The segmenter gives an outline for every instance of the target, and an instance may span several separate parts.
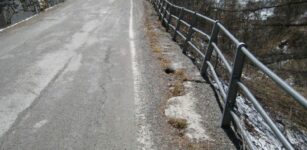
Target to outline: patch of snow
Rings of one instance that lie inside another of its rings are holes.
[[[251,77],[244,74],[242,74],[242,78],[246,79],[247,80],[252,80],[252,78]]]
[[[288,54],[292,53],[291,52],[289,49],[289,46],[287,45],[286,44],[283,48],[283,53]]]
[[[251,19],[255,19],[253,20],[257,19],[266,20],[270,17],[274,15],[274,8],[270,8],[272,9],[264,9],[260,10],[255,13],[254,12],[249,14],[249,18]]]
[[[295,83],[294,84],[295,80],[294,76],[290,75],[285,81],[290,85],[293,86]]]
[[[180,68],[182,68],[182,63],[180,62],[178,63],[173,63],[171,64],[171,68],[175,68],[173,69],[176,70]]]
[[[291,52],[290,48],[289,50],[289,46],[286,42],[285,44],[281,44],[271,51],[275,52],[287,54],[290,54]]]
[[[48,120],[44,119],[46,120],[42,120],[36,123],[33,127],[36,129],[40,128],[46,124],[47,122],[48,124]]]
[[[280,60],[280,65],[283,66],[292,62],[288,59],[289,60],[281,61]]]
[[[264,9],[260,11],[260,16],[262,20],[267,20],[269,16],[270,17],[274,15],[274,9],[272,8],[270,9]]]
[[[266,123],[262,117],[257,111],[251,103],[244,97],[239,95],[236,99],[236,108],[241,117],[240,116],[241,122],[247,121],[249,124],[253,125],[253,132],[249,132],[246,127],[244,123],[242,124],[245,129],[247,132],[247,134],[251,140],[254,145],[255,146],[260,149],[270,149],[283,150],[284,148],[282,144],[280,142],[276,137],[273,132],[270,128]],[[292,129],[286,128],[281,124],[277,124],[277,125],[280,129],[284,130],[284,134],[294,146],[298,149],[302,149],[302,150],[307,148],[307,133],[303,131],[294,130]],[[222,84],[225,90],[226,92],[228,88],[228,86],[227,82],[221,81]],[[212,83],[215,88],[218,89],[218,84],[213,81]]]
[[[250,137],[251,141],[255,144],[255,146],[259,148],[272,149],[283,149],[283,147],[281,143],[277,139],[274,135],[274,134],[270,129],[261,116],[251,104],[247,102],[247,101],[244,97],[240,96],[238,96],[236,100],[238,112],[245,117],[241,118],[242,119],[246,119],[247,122],[250,122],[250,124],[254,125],[255,132],[247,132],[247,133]]]
[[[298,23],[303,23],[305,19],[306,21],[307,17],[307,11],[306,11],[298,17],[295,22],[295,23],[300,24]]]
[[[295,145],[297,147],[294,147],[298,149],[305,150],[307,147],[307,133],[305,131],[301,131],[290,129],[288,130],[286,130],[286,135],[291,143]]]
[[[209,138],[207,135],[205,130],[202,124],[203,120],[201,119],[201,115],[196,112],[196,104],[198,100],[194,97],[192,93],[189,93],[183,96],[175,97],[174,97],[168,100],[167,106],[165,110],[165,115],[168,117],[173,118],[177,118],[186,119],[188,124],[187,128],[185,129],[186,133],[185,131],[186,136],[193,140],[198,141],[208,140]]]

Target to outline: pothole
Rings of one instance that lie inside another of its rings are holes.
[[[168,67],[164,69],[164,72],[167,74],[174,74],[176,71],[174,68]]]

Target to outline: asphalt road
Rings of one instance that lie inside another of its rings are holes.
[[[8,150],[16,150],[20,149],[27,150],[86,149],[137,149],[139,141],[149,141],[143,136],[139,136],[138,126],[142,120],[134,116],[142,116],[139,105],[141,97],[134,92],[142,88],[137,85],[138,74],[135,50],[134,38],[138,30],[133,28],[133,23],[139,22],[139,16],[142,11],[130,11],[139,9],[141,1],[133,0],[132,4],[130,0],[67,0],[66,2],[23,23],[16,26],[0,32],[0,123],[1,149]]]

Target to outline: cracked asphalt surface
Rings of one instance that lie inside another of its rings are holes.
[[[134,87],[133,76],[129,46],[129,34],[130,0],[67,0],[66,2],[25,22],[0,33],[0,66],[1,70],[0,91],[0,121],[1,149],[9,150],[26,149],[32,150],[41,149],[137,149],[137,128],[135,120]],[[142,6],[141,0],[135,2],[135,10]],[[139,22],[140,14],[135,14],[134,22]]]

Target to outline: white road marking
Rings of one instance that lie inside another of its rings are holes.
[[[4,31],[13,27],[17,25],[27,21],[39,15],[36,15],[38,14],[34,15],[21,21],[7,27],[2,29],[0,29],[0,32]]]
[[[137,135],[138,149],[142,149],[146,150],[153,149],[152,146],[151,133],[149,129],[150,127],[151,126],[146,123],[146,117],[144,113],[145,107],[146,106],[145,101],[141,96],[142,91],[140,86],[142,82],[141,74],[140,73],[137,62],[136,50],[135,43],[135,38],[133,24],[133,8],[134,8],[133,4],[133,0],[130,0],[130,6],[131,4],[130,13],[129,29],[130,47],[132,64],[132,68],[134,81],[134,95],[136,110],[135,114],[137,123]]]

